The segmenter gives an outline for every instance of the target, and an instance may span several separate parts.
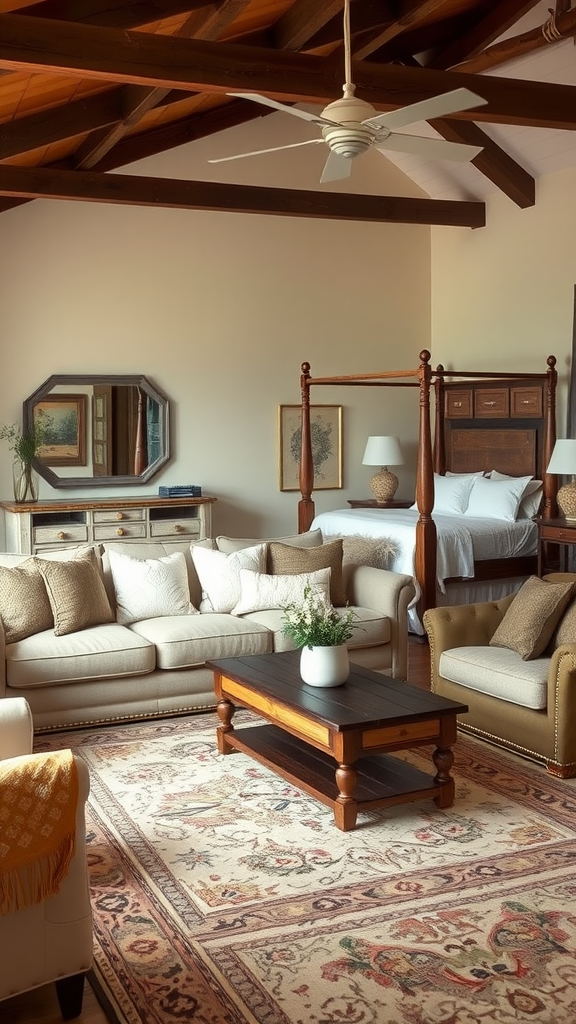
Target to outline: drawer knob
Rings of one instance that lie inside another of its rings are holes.
[[[531,404],[531,401],[528,399],[524,399],[523,401],[522,399],[522,404],[527,405]]]
[[[460,401],[458,401],[453,403],[454,404],[454,408],[461,408],[462,406],[462,402]]]
[[[66,539],[67,535],[65,532],[61,531],[57,534],[57,538],[60,540],[62,540]]]
[[[494,400],[490,401],[489,400],[485,400],[483,404],[485,405],[483,406],[491,407],[495,406],[496,402]]]
[[[122,512],[118,512],[116,516],[117,520],[122,520],[124,519],[124,515]]]
[[[124,536],[125,532],[123,528],[119,527],[116,532],[116,535],[119,536]]]
[[[174,527],[176,533],[183,533],[185,529],[181,524],[177,523]]]

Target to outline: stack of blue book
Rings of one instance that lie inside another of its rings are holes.
[[[196,485],[173,485],[171,486],[159,486],[159,496],[167,498],[188,497],[201,497],[202,493],[201,487]]]

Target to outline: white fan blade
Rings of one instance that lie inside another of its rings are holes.
[[[315,139],[296,143],[254,151],[237,154],[220,158],[211,159],[206,162],[213,164],[231,161],[264,154],[271,153],[293,148],[297,148],[309,145],[325,143],[323,139]]]
[[[420,121],[441,117],[451,113],[462,111],[486,104],[486,100],[465,88],[460,88],[393,111],[383,113],[367,120],[362,123],[374,128],[383,127],[393,130]]]
[[[244,93],[227,93],[231,97],[247,99],[273,108],[288,113],[305,120],[321,125],[328,125],[332,126],[336,123],[312,113],[287,105],[273,99],[258,94]]]
[[[374,144],[374,148],[385,155],[388,150],[420,155],[430,159],[437,159],[461,161],[470,161],[481,151],[482,147],[450,142],[446,140],[419,136],[413,136],[401,133],[392,133],[382,144]]]
[[[330,151],[319,182],[323,183],[346,179],[350,176],[352,167],[352,160],[342,156],[332,151]]]

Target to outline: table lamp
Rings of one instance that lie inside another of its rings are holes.
[[[386,468],[390,465],[401,465],[404,461],[402,452],[398,438],[394,436],[369,436],[363,458],[363,465],[380,466],[380,471],[374,474],[370,480],[370,486],[377,503],[384,505],[391,501],[395,494],[398,486],[398,478]]]
[[[553,475],[567,475],[571,477],[571,481],[559,489],[557,495],[557,501],[560,512],[568,521],[576,521],[576,439],[569,439],[556,440],[554,449],[546,472]]]

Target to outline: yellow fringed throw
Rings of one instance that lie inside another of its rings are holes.
[[[25,909],[57,893],[66,874],[74,852],[75,824],[78,796],[78,778],[76,766],[70,749],[49,753],[30,754],[12,758],[0,763],[0,913],[4,914]]]

